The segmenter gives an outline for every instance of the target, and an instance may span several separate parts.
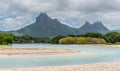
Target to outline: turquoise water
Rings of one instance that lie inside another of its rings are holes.
[[[47,44],[14,44],[10,47],[15,48],[13,47],[20,48],[24,48],[22,47],[29,48],[56,48],[69,49],[80,50],[81,52],[85,52],[88,54],[75,53],[71,54],[53,55],[13,55],[9,56],[5,55],[0,55],[0,68],[13,68],[28,67],[32,67],[47,66],[51,66],[68,65],[85,64],[96,63],[105,62],[116,61],[120,61],[120,48],[105,48],[105,47],[103,48],[99,46],[91,45],[63,45]]]

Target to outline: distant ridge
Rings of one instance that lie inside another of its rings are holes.
[[[105,27],[102,23],[103,22],[100,22],[98,21],[92,24],[88,23],[90,22],[85,22],[85,24],[79,28],[73,28],[61,23],[56,19],[52,19],[45,13],[41,13],[36,19],[35,23],[32,24],[20,29],[16,31],[7,32],[15,35],[23,35],[38,36],[43,37],[50,36],[65,35],[77,35],[84,34],[88,32],[95,32],[104,34],[110,31],[109,30],[109,29]]]
[[[96,22],[92,24],[91,24],[88,22],[86,22],[83,26],[78,29],[79,33],[80,34],[84,34],[88,32],[96,32],[100,33],[105,34],[110,31],[110,30],[103,25],[102,22],[98,21]]]

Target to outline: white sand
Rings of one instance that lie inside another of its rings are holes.
[[[69,53],[76,53],[81,51],[76,50],[62,49],[50,49],[36,48],[13,48],[7,47],[3,47],[1,48],[0,46],[0,54],[13,55],[14,54],[18,55],[16,54],[56,54]]]
[[[40,67],[26,68],[20,68],[6,69],[0,69],[0,71],[120,71],[120,62],[107,62],[109,63],[104,63],[90,64],[78,65],[74,65],[62,66],[58,66],[44,67]]]
[[[120,48],[120,45],[111,45],[99,44],[85,44],[87,45],[98,46],[111,48]]]
[[[120,45],[103,45],[106,47],[118,48],[120,48]]]

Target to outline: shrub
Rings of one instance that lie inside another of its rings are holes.
[[[107,33],[105,36],[104,34],[104,38],[107,42],[112,43],[119,42],[120,40],[120,33],[114,32],[111,32]]]
[[[120,42],[116,42],[115,45],[120,45]]]
[[[51,38],[51,43],[54,44],[58,44],[60,39],[65,37],[60,35],[58,36],[54,36],[56,37]]]
[[[59,44],[73,44],[74,42],[74,38],[72,37],[67,37],[63,38],[59,40]]]
[[[91,37],[98,38],[102,38],[103,36],[101,33],[89,32],[85,34],[85,37]]]
[[[13,42],[13,36],[8,34],[0,34],[0,44],[5,44],[3,45],[8,44],[12,44]]]
[[[88,42],[86,38],[84,37],[76,37],[75,39],[75,43],[78,44],[87,44]]]
[[[98,38],[94,38],[88,37],[87,39],[89,44],[106,44],[106,41],[103,39]]]

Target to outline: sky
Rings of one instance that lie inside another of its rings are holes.
[[[90,21],[88,22],[93,23],[97,21],[102,21],[102,22],[105,26],[111,30],[120,30],[120,0],[0,0],[0,30],[8,31],[9,30],[16,30],[26,26],[35,22],[35,18],[42,12],[44,12],[48,14],[52,19],[56,18],[62,23],[68,25],[72,27],[76,27],[77,28],[81,26],[87,21]]]

